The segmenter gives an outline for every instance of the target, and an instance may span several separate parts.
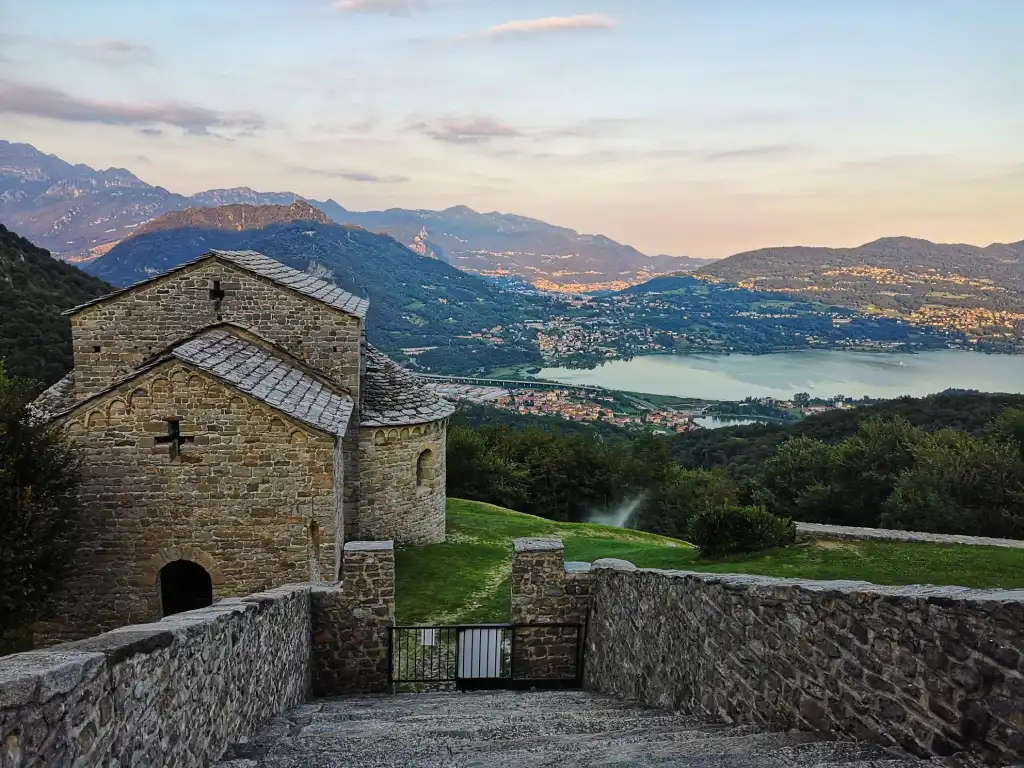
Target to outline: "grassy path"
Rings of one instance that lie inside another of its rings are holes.
[[[520,536],[562,536],[568,560],[592,561],[602,557],[620,557],[641,566],[716,572],[747,573],[796,578],[865,580],[881,584],[933,583],[986,588],[1024,588],[1024,551],[983,547],[876,541],[820,541],[721,560],[705,560],[686,542],[646,533],[591,524],[560,523],[477,502],[450,498],[448,505],[448,540],[443,544],[401,550],[397,554],[397,610],[399,623],[471,623],[509,620],[511,541]]]

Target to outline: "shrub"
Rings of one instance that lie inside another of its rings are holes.
[[[796,528],[792,520],[775,516],[761,507],[730,505],[722,505],[698,513],[691,521],[689,532],[690,541],[698,547],[703,555],[712,557],[735,553],[750,552],[773,547],[788,545],[795,541]]]
[[[0,654],[11,632],[35,619],[43,601],[56,588],[68,568],[74,529],[75,500],[74,495],[78,480],[78,458],[54,429],[31,423],[24,408],[33,390],[27,382],[8,378],[0,364],[0,532]]]

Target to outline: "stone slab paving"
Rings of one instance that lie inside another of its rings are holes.
[[[579,691],[559,692],[422,693],[391,696],[357,696],[315,700],[285,713],[252,739],[228,749],[218,768],[319,768],[404,766],[429,768],[503,768],[538,766],[580,767],[685,766],[692,768],[824,768],[920,768],[931,764],[904,756],[886,754],[874,746],[848,741],[831,741],[819,735],[797,732],[765,732],[756,727],[705,723],[687,716],[637,706],[609,697]]]
[[[797,522],[797,534],[817,538],[835,538],[937,543],[1024,549],[1024,540],[908,531],[888,529]]]

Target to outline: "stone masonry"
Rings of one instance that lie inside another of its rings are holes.
[[[587,620],[590,586],[590,566],[585,563],[565,563],[563,542],[557,538],[521,538],[515,540],[511,584],[512,623],[517,624],[539,624],[568,625],[519,629],[515,636],[514,661],[517,676],[528,679],[571,680],[579,676],[579,645]]]
[[[358,692],[385,692],[392,688],[389,673],[390,629],[394,625],[395,605],[395,577],[393,542],[350,542],[345,545],[341,585],[319,585],[312,589],[314,662],[313,667],[313,691],[316,696],[327,696]]]
[[[32,766],[207,766],[216,761],[228,745],[255,731],[276,714],[305,700],[310,687],[310,617],[309,586],[299,585],[221,602],[207,608],[180,614],[153,624],[129,626],[89,639],[0,659],[0,767],[25,768]]]
[[[1024,760],[1024,591],[980,591],[954,587],[883,587],[860,582],[824,582],[636,569],[626,562],[594,563],[584,684],[591,689],[623,696],[650,705],[723,720],[777,728],[795,728],[869,740],[920,755],[950,756],[958,766],[983,762],[1002,765]]]
[[[165,273],[70,310],[76,369],[35,401],[33,417],[57,424],[79,448],[83,461],[78,538],[72,574],[37,628],[35,644],[77,638],[130,622],[151,621],[173,611],[290,582],[338,579],[343,542],[358,539],[394,539],[399,545],[441,542],[445,536],[445,445],[447,420],[455,408],[424,388],[421,382],[366,342],[363,329],[369,302],[317,277],[250,251],[212,251]]]
[[[360,536],[371,539],[386,536],[393,537],[404,543],[420,545],[441,542],[445,539],[446,473],[446,425],[443,421],[405,427],[375,428],[361,427],[359,440],[360,496],[358,515]]]
[[[283,290],[277,281],[246,268],[259,254],[227,252],[215,257],[200,260],[119,294],[115,300],[91,302],[71,314],[76,390],[79,397],[98,391],[119,377],[127,375],[171,345],[203,328],[223,322],[245,328],[295,355],[311,367],[324,372],[357,400],[359,395],[360,349],[366,306],[355,301],[348,312],[295,290]],[[276,265],[271,259],[260,257],[267,266]],[[218,299],[210,295],[216,289],[224,294]]]
[[[394,563],[392,542],[350,542],[346,547],[344,579],[339,585],[296,584],[238,598],[228,598],[205,608],[176,614],[154,623],[121,627],[105,634],[45,649],[0,658],[0,768],[28,768],[32,766],[169,766],[192,768],[213,765],[229,745],[245,740],[280,713],[303,703],[313,690],[324,693],[368,693],[387,689],[387,635],[394,613]]]
[[[334,437],[295,419],[289,419],[267,405],[182,362],[167,361],[71,414],[63,427],[87,451],[88,465],[81,481],[75,564],[51,612],[53,619],[37,629],[39,641],[67,639],[161,617],[159,569],[181,558],[197,563],[210,573],[214,598],[250,593],[284,583],[326,578],[335,574],[336,502],[333,489]],[[155,442],[168,429],[164,418],[170,413],[180,418],[180,434],[192,440],[172,459],[171,444]]]

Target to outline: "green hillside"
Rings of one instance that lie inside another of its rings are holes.
[[[502,622],[510,619],[510,577],[513,539],[528,536],[560,536],[565,543],[566,559],[589,561],[604,557],[624,558],[639,566],[725,573],[747,573],[794,578],[863,580],[881,584],[952,584],[982,588],[1024,588],[1024,550],[908,543],[823,541],[714,561],[705,560],[686,542],[646,533],[594,524],[557,522],[474,501],[449,498],[447,514],[448,536],[447,543],[399,550],[396,561],[398,623]]]
[[[0,353],[0,357],[9,375],[34,379],[47,385],[58,379],[72,367],[70,322],[61,315],[62,311],[113,290],[110,285],[52,257],[49,252],[36,246],[0,225]]]

